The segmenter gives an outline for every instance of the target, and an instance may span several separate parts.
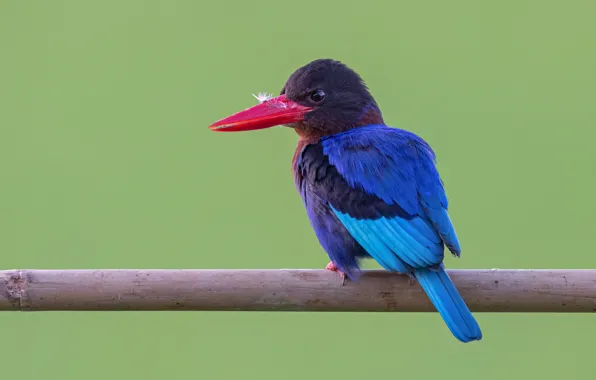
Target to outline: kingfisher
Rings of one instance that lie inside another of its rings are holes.
[[[406,274],[419,283],[455,338],[465,343],[482,339],[481,329],[447,273],[443,263],[445,246],[456,257],[460,257],[461,247],[448,211],[448,201],[443,182],[436,167],[436,156],[428,143],[412,132],[386,125],[379,107],[360,75],[340,61],[329,59],[317,59],[297,69],[288,79],[277,97],[258,94],[259,104],[222,119],[209,126],[211,130],[221,132],[249,131],[279,126],[292,127],[299,137],[292,163],[294,181],[317,239],[331,260],[325,269],[338,272],[342,279],[357,281],[361,275],[360,266],[363,259],[372,259],[387,271]]]

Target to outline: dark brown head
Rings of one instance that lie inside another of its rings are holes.
[[[214,123],[210,128],[216,131],[242,131],[266,128],[282,124],[294,128],[298,134],[304,137],[319,137],[334,134],[360,126],[383,123],[382,115],[374,99],[360,76],[341,62],[329,59],[318,59],[300,68],[291,75],[284,86],[279,97],[265,100],[260,104]]]

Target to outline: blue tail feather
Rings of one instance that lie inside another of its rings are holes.
[[[464,343],[482,339],[482,333],[478,324],[467,306],[447,274],[442,264],[438,270],[426,269],[416,269],[414,272],[415,276],[437,310],[440,314],[450,330],[456,338]]]

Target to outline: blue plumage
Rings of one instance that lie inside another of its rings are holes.
[[[422,269],[415,269],[413,273],[454,336],[459,340],[465,343],[475,340],[481,340],[482,336],[481,330],[478,324],[441,264],[439,270],[434,270],[426,268]]]
[[[370,256],[386,270],[412,274],[419,282],[456,338],[464,342],[481,339],[482,335],[477,323],[445,271],[442,263],[445,245],[455,255],[459,256],[461,248],[447,211],[448,201],[435,162],[434,152],[424,140],[410,132],[381,125],[368,125],[325,137],[315,143],[307,145],[301,152],[296,163],[296,183],[301,193],[309,218],[317,236],[333,262],[352,279],[358,278],[358,259]]]
[[[290,126],[300,137],[293,161],[294,180],[317,238],[332,261],[326,268],[339,271],[356,281],[359,275],[359,261],[364,258],[372,258],[388,271],[402,272],[416,278],[454,335],[463,342],[482,339],[480,328],[443,267],[445,245],[457,257],[462,250],[448,213],[448,202],[442,182],[435,165],[435,154],[424,140],[409,131],[386,127],[380,108],[360,76],[341,62],[330,59],[319,59],[297,69],[288,79],[279,96],[220,120],[209,127],[216,131],[243,131],[267,128],[278,125]]]

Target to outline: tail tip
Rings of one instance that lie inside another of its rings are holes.
[[[456,338],[460,341],[464,343],[468,343],[482,340],[483,336],[483,335],[478,325],[476,327],[475,331],[472,331],[467,334],[463,335],[456,335]]]

